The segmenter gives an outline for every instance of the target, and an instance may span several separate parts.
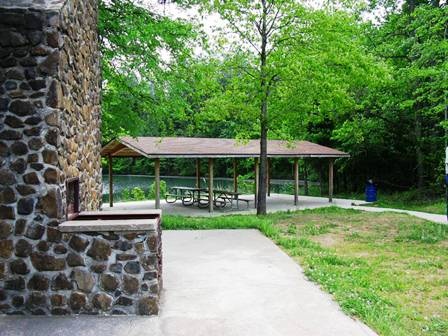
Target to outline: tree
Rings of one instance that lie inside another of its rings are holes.
[[[421,191],[430,182],[435,184],[442,171],[443,165],[443,146],[445,134],[443,126],[444,114],[447,106],[448,34],[448,8],[437,1],[409,0],[404,2],[403,9],[399,12],[391,13],[386,19],[384,24],[373,31],[373,50],[393,67],[393,80],[390,86],[390,91],[383,96],[389,98],[384,102],[400,116],[400,124],[404,135],[409,138],[408,147],[413,149],[411,172],[407,174]],[[383,111],[383,116],[389,115],[387,111]]]
[[[217,93],[205,103],[201,115],[221,117],[228,115],[229,127],[236,121],[239,125],[235,135],[245,138],[260,137],[261,146],[258,204],[260,214],[264,213],[266,205],[265,201],[266,175],[265,141],[267,137],[287,140],[305,138],[330,145],[334,144],[332,131],[342,119],[349,117],[372,83],[381,81],[381,77],[385,76],[384,65],[366,51],[362,35],[363,29],[355,16],[347,11],[323,8],[319,10],[302,7],[297,2],[242,1],[227,3],[215,3],[214,10],[218,11],[227,21],[239,40],[228,38],[233,47],[223,52],[225,61],[221,62],[224,82],[221,93]],[[324,135],[316,133],[319,122],[325,127]],[[240,116],[235,113],[240,108]],[[267,27],[263,29],[263,21]]]
[[[196,36],[194,28],[190,23],[161,16],[154,13],[130,0],[100,1],[99,26],[102,60],[103,86],[102,117],[102,134],[105,141],[122,134],[137,135],[160,135],[173,132],[173,120],[182,120],[187,105],[182,96],[185,90],[185,70],[191,57],[192,42]]]
[[[262,215],[266,214],[266,199],[267,185],[266,181],[267,167],[267,143],[269,124],[268,102],[273,88],[277,83],[279,75],[276,71],[283,58],[276,54],[282,45],[293,37],[288,36],[288,29],[298,21],[301,8],[291,1],[279,0],[255,0],[221,1],[217,0],[212,2],[210,9],[216,11],[228,22],[236,37],[247,44],[239,44],[237,48],[246,53],[249,57],[244,70],[258,85],[256,99],[257,99],[259,111],[258,117],[259,121],[260,155],[259,186],[257,197],[257,214]]]

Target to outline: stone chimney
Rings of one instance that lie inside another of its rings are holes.
[[[80,204],[81,210],[94,210],[99,208],[101,200],[100,143],[100,71],[97,26],[97,1],[63,0],[20,1],[12,0],[1,3],[0,16],[0,160],[1,209],[0,214],[2,220],[36,222],[46,225],[53,220],[60,220],[65,214],[64,200],[65,182],[68,178],[79,177],[82,198]]]
[[[50,244],[61,238],[54,228],[66,217],[66,181],[71,178],[79,178],[80,193],[79,210],[98,210],[101,204],[100,121],[100,64],[97,27],[97,0],[1,0],[0,5],[0,312],[10,313],[23,303],[23,296],[6,303],[2,302],[2,290],[34,288],[30,278],[36,271],[36,264],[29,255],[37,252],[41,259],[38,263],[50,264],[60,262],[55,257],[60,251]]]

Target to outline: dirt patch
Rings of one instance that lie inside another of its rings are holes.
[[[323,247],[331,248],[335,247],[339,245],[343,242],[343,239],[342,235],[340,235],[333,233],[329,233],[325,234],[314,236],[310,239],[319,244]]]

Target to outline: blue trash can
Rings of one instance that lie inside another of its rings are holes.
[[[366,202],[373,202],[377,201],[377,188],[371,179],[366,183],[365,192],[365,198]]]

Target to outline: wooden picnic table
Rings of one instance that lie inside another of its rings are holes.
[[[208,189],[202,188],[179,186],[170,187],[170,192],[166,194],[165,198],[167,203],[174,203],[180,200],[184,206],[196,205],[201,208],[206,208],[209,204]],[[236,208],[239,208],[239,204],[241,201],[246,203],[248,208],[250,200],[241,198],[241,193],[224,190],[215,189],[213,192],[213,202],[216,207],[221,208],[227,207],[233,208],[236,202]]]
[[[170,188],[170,192],[166,194],[165,198],[167,203],[174,203],[179,200],[181,201],[184,206],[190,206],[196,204],[200,207],[208,207],[208,194],[207,189],[201,188],[189,187],[179,186],[175,186]]]
[[[239,197],[244,194],[230,191],[226,190],[213,190],[214,194],[214,202],[215,206],[220,207],[224,207],[228,205],[232,208],[233,208],[234,201],[236,204],[236,208],[239,209],[239,203],[240,201],[244,201],[248,208],[250,200]]]

